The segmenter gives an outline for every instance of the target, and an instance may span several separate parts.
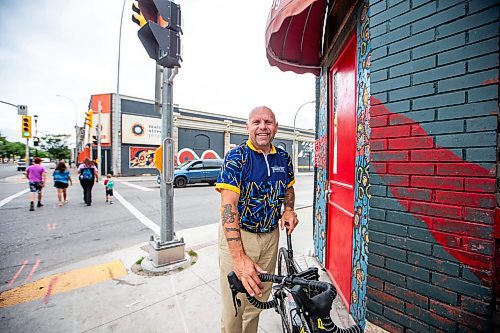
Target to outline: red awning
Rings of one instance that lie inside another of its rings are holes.
[[[266,51],[268,60],[271,65],[279,68],[283,71],[292,71],[299,74],[307,73],[320,74],[321,48],[323,23],[326,6],[326,0],[274,0],[268,19],[266,31]]]

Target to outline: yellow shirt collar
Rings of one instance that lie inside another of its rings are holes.
[[[258,149],[255,148],[252,143],[250,139],[247,140],[247,146],[248,144],[249,148],[257,152],[262,153],[263,153],[262,150]],[[271,149],[270,154],[275,154],[276,152],[276,148],[271,143]]]

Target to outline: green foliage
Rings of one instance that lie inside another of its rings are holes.
[[[144,259],[146,257],[142,256],[140,256],[142,257],[138,259],[135,263],[138,265],[140,265]]]
[[[2,159],[5,158],[13,158],[16,156],[24,156],[25,154],[25,149],[26,145],[24,143],[18,142],[11,142],[7,140],[5,136],[0,135],[0,156]]]
[[[54,160],[70,159],[71,155],[71,151],[68,147],[67,141],[70,135],[64,134],[49,134],[42,137],[40,142],[40,146],[42,150],[47,152],[50,158]]]

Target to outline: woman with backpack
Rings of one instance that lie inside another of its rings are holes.
[[[58,201],[58,206],[61,207],[64,199],[64,203],[68,203],[67,190],[69,183],[72,185],[72,180],[69,172],[67,169],[66,164],[62,161],[60,161],[57,166],[53,174],[54,181],[54,185],[57,189]]]
[[[94,183],[98,181],[98,175],[97,168],[94,163],[90,159],[86,158],[82,164],[78,168],[79,177],[80,183],[83,189],[84,202],[85,202],[87,206],[90,206],[92,202],[92,190]]]

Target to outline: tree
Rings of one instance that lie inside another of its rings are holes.
[[[25,153],[25,144],[20,142],[11,142],[7,140],[5,136],[0,135],[0,156],[3,162],[4,157],[5,158],[13,158],[17,156],[19,156],[24,157]]]
[[[41,144],[40,146],[42,150],[46,151],[49,155],[51,159],[59,160],[64,159],[71,159],[71,152],[68,146],[67,140],[71,135],[63,134],[47,134],[41,138]]]

